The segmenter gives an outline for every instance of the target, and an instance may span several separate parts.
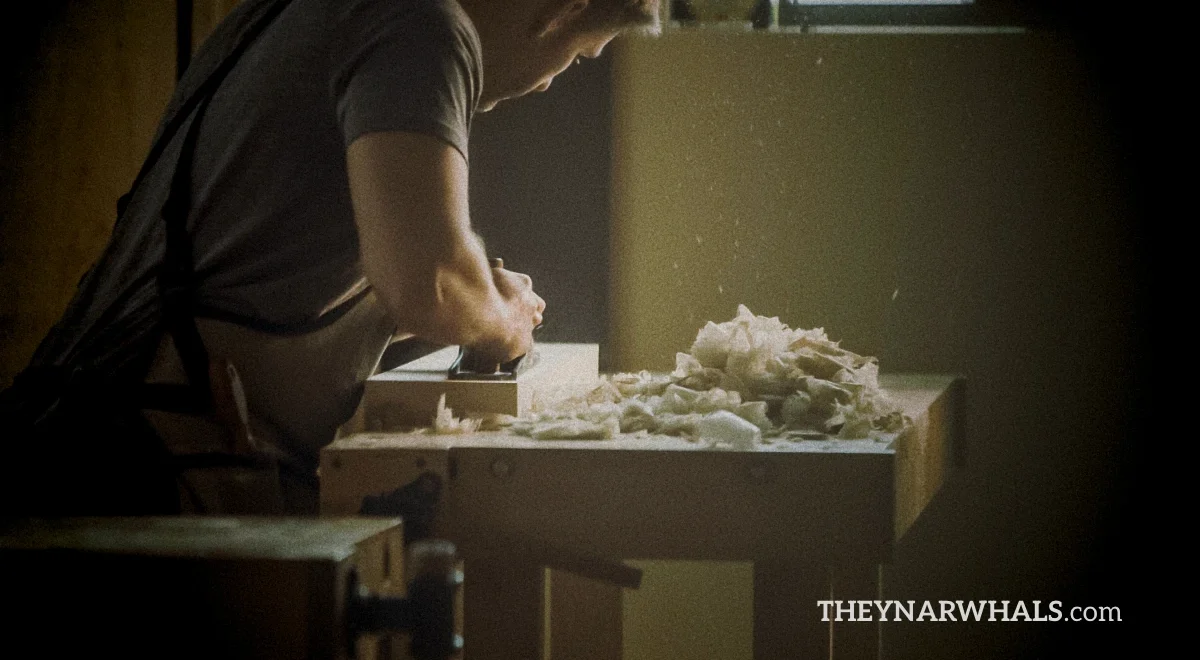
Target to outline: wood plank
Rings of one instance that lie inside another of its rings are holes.
[[[378,374],[367,380],[360,409],[363,430],[372,431],[393,430],[431,425],[439,399],[444,393],[447,405],[458,415],[495,413],[519,416],[528,411],[537,393],[547,391],[565,383],[595,381],[598,377],[599,352],[596,344],[541,343],[535,347],[536,362],[512,381],[450,380],[446,374],[457,353],[458,347],[448,347],[393,370]]]
[[[620,558],[751,560],[804,550],[816,556],[854,553],[879,560],[887,555],[893,535],[891,457],[885,454],[772,453],[761,456],[751,452],[702,451],[676,452],[538,449],[491,449],[470,447],[453,450],[456,475],[445,510],[455,538],[470,538],[496,529],[563,547],[584,549],[601,556]]]

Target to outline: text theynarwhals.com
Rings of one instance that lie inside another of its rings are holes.
[[[957,622],[972,621],[1003,622],[1121,622],[1121,612],[1117,606],[1066,606],[1059,600],[1043,601],[976,600],[972,601],[954,600],[923,601],[873,600],[818,600],[817,605],[821,612],[821,621],[846,622]]]

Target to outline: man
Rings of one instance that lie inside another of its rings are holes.
[[[2,487],[5,512],[93,514],[164,512],[310,512],[315,509],[317,453],[352,412],[362,387],[389,338],[404,336],[469,347],[482,358],[504,362],[526,352],[545,308],[526,275],[490,267],[483,246],[470,227],[467,196],[469,127],[474,113],[549,86],[554,78],[580,57],[596,57],[623,29],[656,25],[658,0],[244,0],[204,44],[176,91],[146,165],[123,206],[108,248],[81,282],[76,297],[0,406],[9,427],[18,431],[10,466],[22,466]]]

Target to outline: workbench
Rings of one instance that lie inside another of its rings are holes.
[[[946,375],[882,375],[881,384],[913,421],[904,431],[871,440],[780,440],[747,450],[718,449],[705,442],[665,436],[623,437],[611,440],[535,440],[502,432],[442,436],[419,433],[359,433],[335,441],[321,453],[321,511],[330,514],[358,513],[364,497],[389,492],[432,472],[443,485],[436,516],[436,533],[457,543],[466,563],[464,632],[467,658],[514,659],[620,658],[620,590],[601,583],[631,585],[619,562],[626,559],[726,560],[754,562],[754,657],[761,660],[781,658],[878,658],[882,652],[880,624],[823,622],[817,600],[880,599],[880,566],[889,562],[894,546],[934,498],[962,456],[963,380]],[[549,573],[542,568],[549,563],[577,574]]]

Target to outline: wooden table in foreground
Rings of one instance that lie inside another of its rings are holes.
[[[707,443],[660,436],[597,441],[539,441],[503,433],[481,433],[462,436],[368,433],[343,438],[323,450],[321,465],[321,504],[324,514],[357,513],[364,497],[392,491],[431,471],[445,484],[438,507],[437,534],[457,542],[467,565],[464,621],[467,658],[620,658],[620,626],[587,622],[587,640],[559,633],[559,619],[606,611],[603,596],[588,605],[546,610],[551,588],[536,562],[547,556],[614,559],[747,560],[754,563],[754,658],[877,658],[883,653],[879,624],[824,622],[817,601],[880,598],[880,566],[890,560],[892,549],[937,493],[962,455],[963,380],[943,375],[883,375],[880,382],[914,421],[904,432],[881,440],[829,440],[781,441],[744,451],[709,449]]]
[[[172,516],[164,517],[109,517],[0,520],[0,630],[14,657],[84,658],[88,657],[267,660],[302,658],[313,660],[376,660],[387,640],[372,634],[349,639],[349,586],[354,580],[378,596],[405,597],[403,529],[399,519]],[[26,639],[28,656],[18,650]]]

